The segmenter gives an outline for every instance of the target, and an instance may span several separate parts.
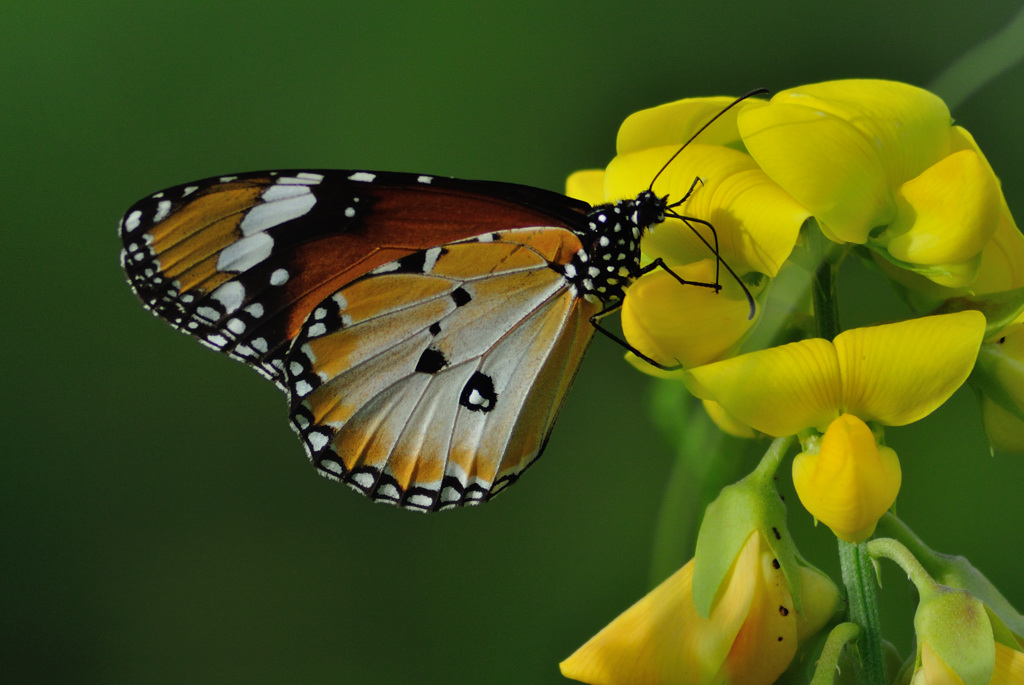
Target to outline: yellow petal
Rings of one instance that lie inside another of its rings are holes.
[[[688,683],[705,683],[717,672],[748,611],[754,595],[753,583],[744,582],[731,585],[722,598],[722,610],[705,620],[698,615],[692,602],[692,578],[693,564],[692,560],[620,615],[559,665],[564,677],[592,684],[639,685],[669,682]]]
[[[1000,193],[995,177],[990,175],[985,164],[973,151],[964,150],[948,156],[903,185],[897,192],[897,217],[882,238],[886,248],[894,258],[907,262],[925,265],[937,265],[965,261],[980,253],[995,231],[1000,214]]]
[[[738,420],[726,412],[722,406],[716,402],[708,400],[702,400],[702,404],[709,417],[723,432],[738,438],[753,438],[757,436],[757,432],[747,425]]]
[[[982,414],[984,429],[993,449],[1013,454],[1024,454],[1024,422],[1013,414],[986,397],[982,397]]]
[[[837,242],[864,243],[873,227],[889,224],[895,209],[883,164],[875,148],[848,123],[824,112],[797,105],[778,104],[743,113],[738,121],[746,147],[768,175],[819,219],[826,236]]]
[[[970,285],[976,280],[981,261],[981,255],[977,254],[974,258],[959,262],[932,266],[910,267],[917,273],[937,284],[949,289],[965,288]]]
[[[797,639],[801,643],[822,629],[841,607],[842,601],[838,588],[829,577],[813,568],[799,566],[801,600],[803,608],[803,613],[797,615],[796,625],[797,629]]]
[[[657,269],[639,278],[627,291],[621,313],[622,330],[627,341],[642,353],[667,366],[679,363],[686,367],[696,366],[718,358],[734,347],[756,321],[749,319],[749,303],[738,283],[728,273],[721,274],[723,289],[717,293],[711,288],[681,284],[663,269]],[[699,263],[672,267],[674,274],[688,281],[711,283],[715,281],[715,259],[706,259]]]
[[[687,386],[697,397],[718,402],[728,413],[757,430],[776,437],[792,435],[808,427],[818,427],[822,432],[839,414],[841,391],[839,363],[833,345],[823,339],[810,339],[743,355],[691,369],[686,377]]]
[[[573,198],[595,205],[604,203],[604,170],[596,169],[594,170],[582,170],[572,173],[566,181],[566,195]]]
[[[848,122],[879,149],[892,184],[897,185],[913,177],[951,152],[951,116],[944,102],[929,91],[901,82],[872,79],[848,79],[816,83],[782,91],[772,98],[772,103],[785,102],[821,110]]]
[[[1004,207],[1000,214],[994,234],[983,250],[977,276],[971,285],[972,293],[981,294],[998,292],[1015,289],[1024,286],[1024,236],[1016,225],[1008,209]]]
[[[887,425],[905,425],[928,415],[949,398],[966,379],[974,365],[985,329],[985,317],[977,311],[964,311],[951,314],[925,317],[897,323],[849,330],[837,336],[834,342],[843,384],[842,409],[866,420],[874,420]]]
[[[797,644],[796,618],[788,588],[767,547],[762,544],[760,533],[754,531],[738,554],[707,619],[701,618],[694,607],[692,596],[693,564],[692,560],[600,631],[560,665],[563,676],[591,684],[626,685],[741,683],[745,685],[768,685],[776,680],[792,660]]]
[[[995,646],[996,653],[995,658],[995,667],[991,683],[1003,685],[1024,685],[1024,653],[997,642]]]
[[[863,244],[873,229],[888,224],[895,215],[894,189],[950,152],[949,112],[940,100],[926,91],[895,82],[850,80],[815,84],[780,92],[766,107],[742,111],[737,124],[747,149],[764,171],[818,218],[826,235],[836,241]]]
[[[889,448],[877,445],[874,435],[865,423],[853,415],[843,414],[831,424],[822,439],[818,452],[802,452],[793,460],[792,473],[794,485],[802,504],[815,518],[829,527],[838,538],[853,543],[863,542],[873,533],[879,519],[894,503],[901,484],[901,469],[895,452]]]
[[[971,292],[977,294],[999,292],[1024,286],[1024,236],[1017,227],[1000,189],[999,194],[1001,206],[997,227],[994,234],[983,250],[981,264],[976,278],[971,284]],[[955,125],[952,129],[953,150],[972,150],[985,166],[991,179],[997,178],[989,163],[969,132],[961,127]]]
[[[927,642],[921,645],[921,663],[914,675],[910,685],[963,685],[963,681],[942,659]]]
[[[617,152],[621,154],[661,146],[679,146],[688,139],[702,126],[732,103],[736,99],[727,95],[719,97],[690,98],[639,111],[627,117],[620,128],[617,140]],[[703,132],[697,142],[707,145],[734,145],[739,143],[739,134],[735,124],[737,113],[741,108],[763,106],[765,102],[750,98],[740,106],[729,110]]]
[[[755,597],[741,629],[737,635],[724,665],[725,682],[740,685],[774,682],[786,669],[794,656],[797,644],[797,616],[789,589],[783,579],[781,571],[775,567],[776,561],[764,545],[759,555],[760,571],[752,580],[756,583]],[[760,538],[760,533],[755,533],[756,538]]]
[[[752,271],[774,275],[790,255],[801,227],[810,213],[768,178],[747,155],[725,147],[694,144],[683,151],[659,177],[653,189],[676,202],[693,189],[686,203],[675,209],[677,213],[711,223],[714,233],[705,225],[695,222],[688,226],[681,221],[670,219],[645,236],[642,248],[649,258],[661,257],[671,266],[706,259],[710,249],[695,233],[714,246],[716,233],[720,255],[740,274]],[[605,181],[605,196],[612,198],[633,197],[647,186],[677,148],[661,147],[617,156],[608,166]]]

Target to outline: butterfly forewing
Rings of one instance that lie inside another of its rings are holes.
[[[509,483],[539,455],[592,334],[588,320],[599,307],[575,295],[554,265],[561,264],[579,249],[578,237],[563,229],[542,227],[500,232],[434,248],[433,255],[380,268],[334,293],[315,309],[289,353],[287,385],[292,397],[292,421],[315,465],[325,474],[345,481],[373,498],[427,511],[485,500]]]
[[[136,295],[157,315],[206,344],[247,363],[276,382],[283,383],[283,359],[290,344],[315,306],[330,294],[373,269],[439,245],[498,230],[537,225],[568,226],[588,208],[551,192],[510,184],[464,181],[423,175],[353,171],[281,171],[212,178],[171,188],[136,203],[121,220],[122,262]]]

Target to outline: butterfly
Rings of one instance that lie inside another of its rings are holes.
[[[640,240],[645,231],[675,214],[672,203],[648,189],[633,198],[594,207],[553,192],[516,184],[394,172],[319,170],[281,170],[214,177],[165,189],[134,204],[120,221],[121,262],[130,285],[145,307],[175,328],[252,367],[287,393],[291,424],[317,471],[376,500],[423,512],[483,503],[511,484],[540,456],[595,330],[626,344],[596,322],[621,304],[626,286],[657,264],[640,265]]]

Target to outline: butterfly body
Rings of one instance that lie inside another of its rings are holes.
[[[641,273],[639,245],[643,231],[664,220],[667,201],[646,190],[634,199],[593,207],[555,193],[519,185],[410,174],[356,171],[279,171],[220,177],[170,188],[135,204],[121,221],[122,263],[131,285],[146,307],[176,328],[256,369],[287,392],[292,424],[318,471],[375,499],[424,512],[484,502],[512,482],[540,455],[594,331],[591,321],[621,300],[626,287]]]

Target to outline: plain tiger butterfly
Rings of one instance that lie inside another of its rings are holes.
[[[145,307],[177,329],[250,366],[279,386],[288,395],[291,424],[320,475],[342,481],[375,500],[425,512],[485,502],[517,479],[541,453],[594,332],[601,317],[620,306],[626,286],[659,263],[640,266],[640,240],[645,230],[665,220],[684,199],[672,204],[649,188],[634,198],[594,207],[556,193],[521,185],[392,172],[288,170],[221,176],[168,188],[134,204],[120,222],[121,262],[132,288]],[[724,111],[762,89],[744,95],[705,124],[690,141]]]

